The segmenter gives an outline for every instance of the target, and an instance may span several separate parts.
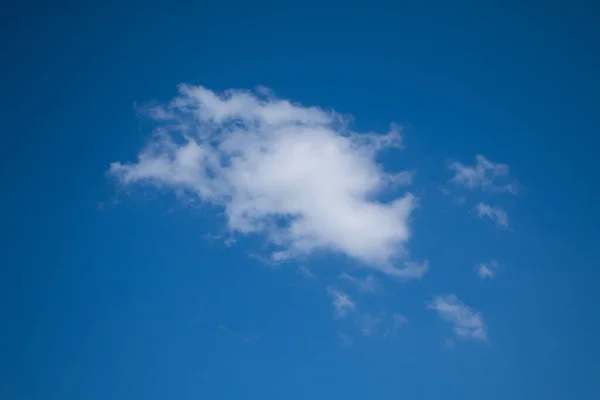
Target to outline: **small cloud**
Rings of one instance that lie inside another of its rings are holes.
[[[232,331],[227,327],[223,325],[218,325],[217,328],[218,329],[233,337],[236,336],[234,332]]]
[[[480,278],[484,280],[488,278],[493,279],[495,274],[494,273],[486,264],[480,264],[477,270],[477,274],[478,274]]]
[[[455,204],[459,205],[463,205],[467,202],[467,197],[465,196],[452,196],[452,199]],[[441,194],[445,196],[450,196],[452,195],[452,191],[445,187],[440,187],[439,189]]]
[[[408,319],[406,317],[399,313],[395,313],[392,317],[394,322],[394,326],[397,327],[399,327],[407,323],[408,323]]]
[[[478,265],[476,271],[478,276],[483,280],[490,279],[494,279],[498,270],[500,265],[495,259],[487,263],[482,263]]]
[[[363,292],[374,293],[380,291],[381,287],[379,281],[371,275],[366,276],[364,279],[360,279],[346,273],[343,273],[338,276],[338,278],[347,282],[355,286],[359,291]]]
[[[309,279],[316,279],[316,277],[308,268],[304,266],[300,266],[297,270],[304,278]]]
[[[392,326],[385,331],[384,336],[385,337],[394,336],[400,328],[408,323],[408,319],[403,315],[399,313],[396,313],[392,315]]]
[[[359,322],[361,333],[365,336],[370,336],[376,331],[377,327],[381,324],[382,320],[382,316],[373,316],[372,314],[366,313],[359,318]]]
[[[226,236],[222,234],[210,233],[210,232],[203,235],[204,239],[208,241],[222,241],[223,243],[226,247],[230,247],[234,244],[236,240],[232,236],[228,237],[224,237]]]
[[[387,179],[391,184],[404,185],[410,185],[413,181],[416,174],[416,171],[402,171],[398,173],[391,173],[387,175]]]
[[[221,234],[217,234],[211,233],[210,232],[203,235],[203,239],[210,241],[214,241],[222,239],[223,236]]]
[[[429,265],[428,260],[422,262],[412,261],[407,261],[403,263],[403,267],[395,268],[394,272],[389,274],[397,278],[404,280],[421,279],[429,269]]]
[[[489,204],[479,202],[475,208],[477,214],[480,218],[487,217],[493,220],[499,226],[507,228],[508,226],[508,217],[506,213],[502,208],[489,205]]]
[[[459,205],[464,205],[466,202],[466,197],[464,196],[456,196],[454,199],[455,203]]]
[[[487,328],[481,316],[481,314],[465,304],[454,295],[453,294],[444,296],[436,296],[433,301],[427,304],[428,308],[435,310],[440,318],[453,324],[453,331],[456,337],[462,339],[469,339],[487,341]]]
[[[217,326],[217,330],[218,329],[223,332],[232,337],[245,343],[251,343],[256,341],[261,337],[258,335],[242,335],[233,331],[226,326],[221,324]]]
[[[270,257],[266,257],[259,254],[249,253],[248,257],[256,260],[262,264],[268,267],[272,267],[276,268],[278,266],[278,262],[272,259],[274,258]]]
[[[253,335],[251,336],[244,336],[240,337],[240,341],[241,340],[246,343],[251,343],[256,341],[260,339],[260,336],[258,335]]]
[[[107,201],[100,201],[96,202],[96,209],[99,210],[103,210],[117,206],[120,202],[117,197],[113,197],[113,198]]]
[[[336,317],[341,318],[345,318],[349,312],[355,312],[356,308],[355,304],[350,297],[350,296],[343,292],[335,289],[331,287],[328,287],[328,292],[332,299],[332,303],[334,307]]]
[[[338,335],[338,343],[343,347],[348,347],[353,345],[353,341],[351,337],[347,334],[342,332],[339,332]]]
[[[447,349],[451,350],[455,348],[455,341],[451,338],[447,338],[444,342],[444,347]]]
[[[472,190],[477,189],[481,189],[482,191],[505,192],[513,194],[517,194],[517,184],[509,179],[509,168],[507,164],[496,163],[489,160],[481,155],[476,155],[476,164],[472,166],[465,165],[457,161],[451,162],[447,167],[456,173],[449,181],[455,184],[460,185]],[[500,180],[509,181],[501,184],[496,181]]]

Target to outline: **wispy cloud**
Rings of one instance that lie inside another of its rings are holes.
[[[343,347],[348,347],[353,345],[353,340],[348,334],[343,332],[339,332],[338,335],[338,343]]]
[[[513,194],[517,194],[517,185],[509,176],[509,166],[506,164],[496,163],[489,160],[482,155],[476,155],[476,164],[471,166],[465,165],[457,161],[452,162],[447,166],[454,172],[454,176],[449,180],[453,183],[464,186],[469,189],[480,189],[485,191],[502,192],[507,192]],[[498,183],[499,180],[509,181],[504,183]]]
[[[346,273],[343,273],[338,276],[338,278],[351,284],[356,287],[359,291],[364,292],[368,292],[373,293],[377,292],[381,290],[381,286],[379,281],[371,275],[366,276],[364,279],[357,278],[353,276]]]
[[[421,262],[415,261],[408,261],[404,262],[402,268],[398,268],[395,274],[392,274],[397,278],[407,280],[417,279],[421,279],[429,269],[429,262],[426,260]]]
[[[334,308],[336,317],[341,318],[345,318],[348,313],[356,311],[356,307],[350,296],[343,292],[331,287],[328,287],[328,292],[332,299],[332,304]]]
[[[445,187],[441,187],[440,190],[441,193],[446,196],[450,196],[455,204],[459,205],[463,205],[467,202],[467,197],[465,196],[455,196],[451,190]]]
[[[208,233],[204,235],[203,234],[203,238],[209,241],[222,241],[223,243],[226,247],[231,247],[234,243],[235,245],[235,240],[233,237],[229,236],[229,237],[223,234]]]
[[[304,266],[300,266],[298,269],[298,273],[299,273],[306,279],[316,279],[316,275],[313,274],[308,268]]]
[[[393,319],[394,327],[397,328],[407,323],[408,323],[408,319],[403,315],[399,313],[395,313],[392,317]]]
[[[386,330],[384,334],[384,337],[388,337],[396,335],[398,331],[400,328],[408,323],[408,319],[403,315],[399,313],[396,313],[392,315],[392,323],[391,327]]]
[[[476,271],[478,276],[483,280],[490,279],[494,279],[498,270],[500,265],[497,260],[493,260],[486,263],[482,263],[477,266]]]
[[[227,326],[223,325],[218,325],[217,328],[221,331],[234,338],[246,343],[249,343],[257,341],[260,337],[259,335],[243,335],[235,332],[228,328]]]
[[[482,318],[480,313],[474,310],[465,304],[454,295],[439,296],[435,297],[431,302],[427,304],[428,308],[435,310],[442,319],[449,322],[453,325],[453,331],[458,338],[464,339],[487,340],[487,328]]]
[[[377,330],[379,325],[382,323],[383,317],[382,315],[373,315],[369,313],[364,313],[366,314],[361,315],[359,319],[359,324],[361,333],[365,336],[371,336]]]
[[[502,208],[479,202],[475,208],[477,214],[480,218],[487,217],[491,219],[498,225],[504,227],[508,228],[508,217],[506,212]]]
[[[409,183],[413,176],[410,172],[388,173],[376,161],[377,153],[384,149],[403,147],[399,130],[394,124],[387,134],[363,134],[351,131],[347,119],[336,112],[305,106],[276,98],[270,91],[262,89],[255,93],[239,90],[216,93],[200,86],[181,85],[178,96],[167,105],[148,108],[145,113],[158,124],[152,142],[141,150],[135,162],[110,164],[110,172],[123,185],[141,183],[178,191],[223,208],[229,231],[241,234],[262,234],[279,249],[270,257],[276,262],[325,250],[342,253],[384,273],[407,279],[419,278],[425,269],[399,266],[397,262],[406,255],[406,246],[411,234],[408,221],[417,202],[409,192],[388,202],[375,201],[376,195],[390,185]]]

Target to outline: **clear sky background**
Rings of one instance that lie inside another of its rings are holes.
[[[600,235],[598,139],[600,9],[591,2],[314,2],[128,2],[93,3],[17,2],[3,6],[0,16],[1,128],[0,399],[26,399],[596,399],[600,396],[599,283]]]

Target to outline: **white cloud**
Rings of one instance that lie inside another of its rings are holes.
[[[477,213],[480,218],[487,217],[491,219],[498,225],[504,227],[508,227],[508,217],[506,213],[502,208],[493,206],[481,202],[476,205],[475,209]]]
[[[454,295],[448,295],[444,296],[436,296],[433,301],[427,304],[428,308],[435,310],[442,319],[449,322],[453,325],[453,331],[458,338],[466,339],[487,340],[487,328],[482,318],[480,313],[467,306]]]
[[[151,143],[141,150],[135,163],[111,163],[110,172],[123,184],[143,183],[171,189],[197,197],[203,201],[224,208],[229,231],[244,234],[263,234],[279,249],[271,256],[275,262],[326,250],[341,253],[387,274],[407,279],[421,277],[427,264],[398,266],[397,262],[407,255],[406,244],[410,237],[409,219],[416,204],[416,198],[409,192],[386,203],[377,201],[377,194],[391,186],[407,183],[412,179],[412,173],[404,171],[395,174],[386,172],[375,160],[378,152],[386,148],[402,148],[401,136],[395,124],[387,134],[361,134],[351,131],[346,120],[337,113],[278,99],[263,88],[256,94],[247,91],[231,90],[220,95],[202,87],[181,85],[178,96],[167,105],[150,108],[145,111],[158,125]]]
[[[506,192],[513,194],[517,194],[517,186],[515,182],[500,184],[495,182],[501,179],[510,180],[509,175],[509,166],[506,164],[495,163],[487,159],[481,155],[476,155],[476,164],[473,166],[467,166],[457,161],[450,163],[448,167],[456,173],[450,181],[456,184],[462,185],[470,189],[480,189],[485,191]]]
[[[495,278],[496,273],[499,267],[499,263],[496,260],[492,260],[491,262],[479,264],[476,270],[477,274],[482,280]]]
[[[488,279],[493,279],[495,274],[494,271],[485,264],[480,264],[477,269],[477,273],[480,278],[484,280],[490,278]]]
[[[355,304],[350,297],[350,296],[343,292],[333,288],[329,286],[328,291],[329,294],[332,298],[332,303],[335,310],[335,315],[339,318],[345,318],[349,312],[355,312],[356,308]]]

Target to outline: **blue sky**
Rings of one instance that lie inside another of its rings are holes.
[[[485,5],[372,1],[363,3],[240,3],[129,2],[125,5],[11,6],[2,18],[2,161],[0,303],[0,397],[8,399],[365,399],[565,399],[595,399],[600,395],[598,290],[600,249],[597,139],[599,9],[588,2],[490,2]]]

